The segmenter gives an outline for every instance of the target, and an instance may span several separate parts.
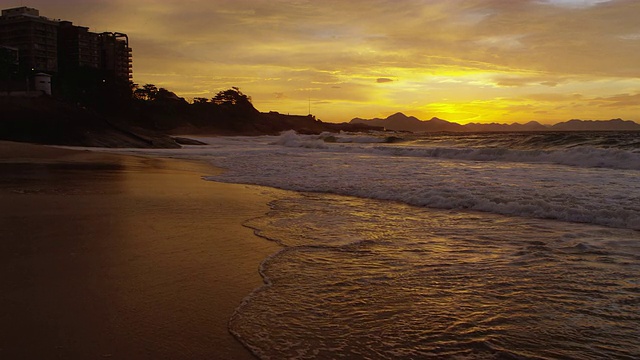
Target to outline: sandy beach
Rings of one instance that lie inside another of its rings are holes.
[[[0,359],[99,359],[250,359],[254,357],[227,332],[227,321],[242,299],[263,282],[257,271],[261,260],[278,250],[278,246],[255,236],[242,222],[265,213],[270,196],[256,187],[208,182],[200,178],[218,171],[204,164],[153,158],[124,156],[14,143],[0,142]]]

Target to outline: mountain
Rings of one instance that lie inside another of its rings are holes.
[[[478,132],[498,132],[505,131],[509,132],[528,131],[546,131],[550,129],[547,126],[543,125],[536,121],[530,121],[530,122],[523,124],[516,123],[510,124],[488,123],[490,124],[476,123],[472,123],[464,125],[465,131]]]
[[[462,125],[444,120],[435,117],[427,121],[416,119],[418,118],[412,116],[408,117],[404,113],[399,112],[384,119],[377,118],[368,120],[366,119],[356,118],[350,121],[350,124],[363,124],[371,126],[383,127],[388,130],[397,131],[422,132],[458,131],[465,131]]]
[[[551,126],[551,130],[560,131],[640,131],[640,124],[627,120],[618,119],[605,120],[584,120],[574,119]]]
[[[510,124],[512,125],[492,123],[490,124],[472,123],[463,125],[434,117],[429,120],[420,120],[412,116],[409,117],[404,114],[399,112],[384,119],[377,118],[368,120],[359,118],[355,118],[349,123],[356,124],[364,124],[374,126],[383,127],[388,130],[397,131],[422,132],[469,132],[492,131],[534,131],[549,130],[546,126],[534,121],[524,124]]]
[[[413,116],[409,117],[401,113],[397,113],[392,115],[391,115],[385,119],[376,118],[372,119],[364,119],[356,118],[350,121],[351,124],[366,124],[372,126],[383,127],[388,130],[399,131],[406,131],[417,132],[421,131],[421,121]]]
[[[616,119],[608,120],[578,120],[576,119],[556,124],[552,126],[544,125],[536,121],[531,121],[524,124],[516,123],[511,124],[489,123],[471,123],[463,125],[451,122],[435,117],[429,120],[421,120],[411,116],[409,117],[400,112],[392,115],[384,119],[377,118],[371,119],[353,118],[350,123],[381,127],[394,131],[425,132],[510,132],[535,131],[640,131],[640,124],[627,120]]]

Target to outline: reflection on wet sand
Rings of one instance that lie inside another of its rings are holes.
[[[0,158],[0,307],[0,358],[160,358],[183,359],[218,358],[250,359],[251,355],[227,332],[227,321],[233,311],[250,291],[261,283],[256,269],[262,259],[278,249],[275,245],[257,238],[240,223],[266,211],[267,197],[245,186],[218,184],[202,181],[200,177],[216,171],[200,164],[136,157],[127,157],[38,147],[30,148],[17,144],[22,150]]]

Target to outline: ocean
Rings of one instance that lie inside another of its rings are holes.
[[[270,204],[271,212],[246,223],[257,235],[282,245],[282,250],[263,261],[259,270],[265,282],[241,303],[228,323],[231,333],[260,359],[640,359],[640,132],[421,134],[388,133],[303,135],[287,131],[279,136],[198,138],[209,145],[161,151],[163,155],[204,160],[226,170],[207,180],[258,185],[292,191]]]

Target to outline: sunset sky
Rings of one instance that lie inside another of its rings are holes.
[[[115,31],[128,33],[133,50],[134,82],[140,84],[152,83],[170,90],[185,98],[212,97],[221,90],[236,86],[251,97],[258,110],[307,115],[310,100],[311,112],[323,121],[340,122],[356,117],[384,117],[399,111],[425,120],[434,116],[456,122],[526,122],[531,120],[553,123],[573,118],[590,119],[623,118],[640,122],[640,0],[245,0],[0,0],[3,9],[22,5],[37,8],[43,16],[68,20],[96,32]]]

